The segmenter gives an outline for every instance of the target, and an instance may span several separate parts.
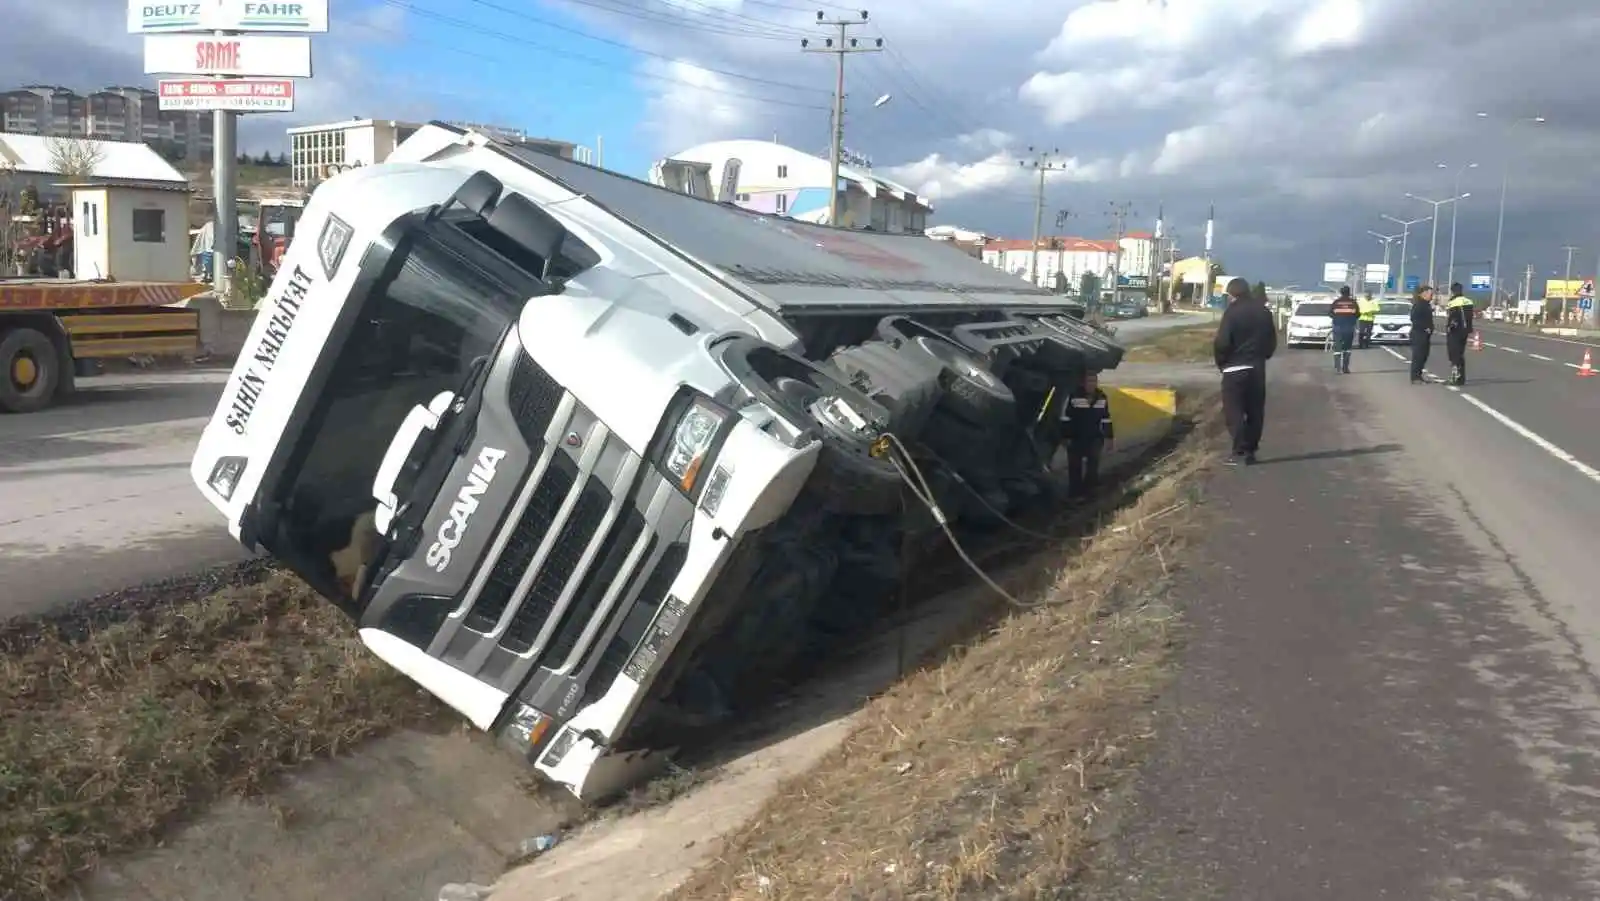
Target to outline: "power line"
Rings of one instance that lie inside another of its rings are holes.
[[[700,3],[698,11],[679,7],[684,15],[592,0],[564,0],[569,3],[644,22],[712,34],[752,38],[760,40],[789,40],[803,32],[799,27],[742,15]],[[699,17],[706,21],[695,21]]]
[[[645,49],[623,41],[592,34],[582,30],[488,0],[468,0],[473,4],[537,24],[542,28],[550,29],[644,55],[674,62],[681,60],[678,56]],[[704,71],[757,84],[763,84],[806,93],[826,93],[818,89],[802,85],[754,76],[734,71],[696,65]],[[400,0],[384,0],[388,4],[414,10],[420,9]]]
[[[512,43],[523,49],[534,48],[542,54],[566,59],[606,69],[613,72],[617,71],[616,61],[597,58],[531,42],[524,37],[416,6],[404,0],[381,0],[386,4],[406,11],[415,15],[488,37]],[[628,76],[692,87],[707,93],[757,100],[766,103],[800,109],[823,110],[828,108],[817,103],[804,103],[709,86],[673,76],[644,72],[630,71]],[[735,78],[768,83],[764,80],[694,65],[698,69]],[[510,60],[489,57],[459,48],[449,48],[457,52],[504,65]],[[776,82],[775,85],[811,92],[818,90]]]
[[[856,38],[848,37],[848,28],[866,25],[870,13],[862,9],[859,21],[843,19],[827,20],[823,11],[816,12],[817,24],[837,28],[837,38],[824,38],[822,47],[811,47],[809,39],[801,39],[802,52],[831,54],[836,57],[836,84],[834,92],[830,149],[829,226],[840,226],[839,205],[839,191],[840,161],[843,147],[845,83],[845,60],[848,55],[859,53],[881,52],[885,40],[878,38],[871,44],[863,47]]]

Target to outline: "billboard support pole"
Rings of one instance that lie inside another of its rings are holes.
[[[214,196],[213,273],[213,285],[220,302],[228,299],[233,263],[237,253],[238,234],[237,199],[237,114],[231,111],[217,109],[213,114],[213,192]],[[227,32],[218,31],[214,34],[219,38],[227,37]]]

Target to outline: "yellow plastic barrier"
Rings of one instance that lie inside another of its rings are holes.
[[[1177,394],[1174,389],[1165,388],[1105,386],[1118,446],[1158,440],[1170,432],[1177,408]]]

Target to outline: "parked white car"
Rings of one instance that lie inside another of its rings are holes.
[[[1286,328],[1286,344],[1290,347],[1313,346],[1320,347],[1324,345],[1331,331],[1331,301],[1323,300],[1311,300],[1298,303],[1291,313]]]
[[[1400,344],[1409,343],[1411,330],[1411,303],[1403,301],[1382,301],[1375,319],[1372,340],[1374,344],[1390,343]]]

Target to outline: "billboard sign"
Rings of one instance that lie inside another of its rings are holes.
[[[170,111],[292,112],[294,108],[294,82],[289,79],[268,79],[256,78],[222,79],[189,78],[185,79],[161,79],[158,88],[160,111]]]
[[[1471,290],[1476,291],[1487,291],[1492,289],[1493,285],[1492,274],[1488,273],[1472,273],[1470,277],[1469,285]]]
[[[222,36],[187,34],[155,34],[144,38],[144,69],[146,74],[257,76],[280,78],[303,78],[312,76],[311,38],[302,36],[262,36],[256,35]]]
[[[1365,270],[1364,282],[1369,285],[1385,285],[1389,277],[1389,266],[1386,264],[1366,264]]]
[[[1420,275],[1408,275],[1405,279],[1404,290],[1408,292],[1414,292],[1420,287],[1421,283]]]
[[[184,3],[180,2],[154,3],[128,0],[127,30],[131,34],[156,34],[199,31],[325,33],[329,30],[328,0],[299,0],[295,2],[255,2],[251,0],[202,0]]]
[[[1350,264],[1343,262],[1329,262],[1324,264],[1323,282],[1329,284],[1342,284],[1348,281],[1350,273]]]
[[[1590,296],[1593,291],[1593,279],[1589,278],[1568,280],[1560,279],[1550,279],[1546,281],[1545,290],[1545,296],[1549,298],[1573,298],[1585,296],[1585,287]]]

